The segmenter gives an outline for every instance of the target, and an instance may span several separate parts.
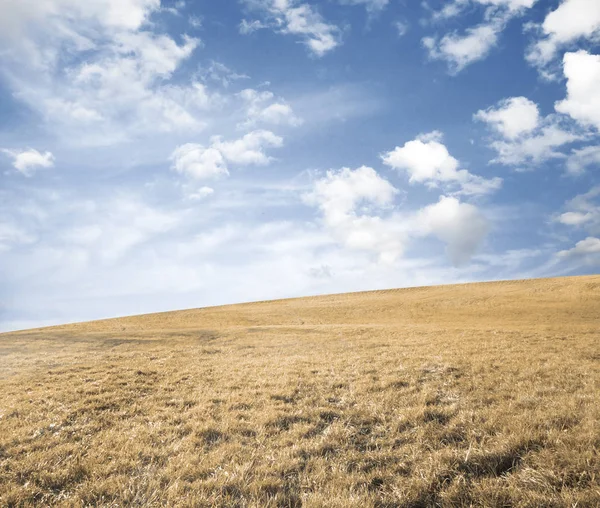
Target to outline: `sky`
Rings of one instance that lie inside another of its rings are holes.
[[[597,0],[409,0],[0,0],[0,331],[108,317],[295,296],[447,283],[599,273],[600,256],[600,4]]]

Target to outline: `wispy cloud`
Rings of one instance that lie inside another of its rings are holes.
[[[248,34],[263,28],[272,29],[279,33],[298,36],[312,54],[317,57],[321,57],[341,44],[341,29],[336,25],[326,22],[313,6],[307,3],[301,3],[296,0],[244,0],[248,7],[263,16],[258,20],[242,20],[239,31],[243,34]]]

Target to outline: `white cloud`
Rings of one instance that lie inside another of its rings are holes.
[[[490,162],[513,166],[520,170],[530,169],[547,160],[567,157],[558,149],[585,137],[570,125],[565,125],[564,120],[555,115],[549,115],[544,118],[540,118],[537,105],[524,97],[514,97],[502,100],[494,107],[479,111],[474,115],[474,119],[485,122],[493,132],[495,136],[490,143],[490,147],[497,152],[497,156]]]
[[[190,176],[196,179],[209,179],[221,176],[227,176],[229,173],[224,157],[218,149],[212,147],[206,148],[202,145],[191,143],[187,143],[176,148],[171,155],[171,160],[174,162],[172,168],[178,173]]]
[[[281,147],[283,144],[283,139],[270,131],[262,130],[257,130],[249,133],[237,140],[228,142],[222,141],[220,137],[215,137],[211,138],[213,148],[219,151],[227,161],[239,165],[267,165],[272,159],[263,151],[268,147]]]
[[[120,134],[124,138],[146,131],[170,132],[176,130],[199,130],[203,125],[198,114],[211,106],[211,100],[204,85],[197,83],[182,87],[164,84],[183,61],[189,57],[199,43],[196,39],[186,38],[181,46],[167,36],[156,36],[144,32],[116,35],[111,53],[95,58],[67,71],[71,79],[60,92],[53,91],[51,96],[40,90],[26,90],[20,95],[58,123],[87,125],[85,120],[90,120],[96,129],[100,127],[125,131]],[[84,116],[74,113],[84,111]],[[127,122],[123,123],[123,118],[128,118]]]
[[[363,166],[355,170],[344,168],[338,171],[328,171],[325,177],[315,181],[312,192],[305,195],[305,201],[318,207],[323,214],[325,224],[338,240],[348,248],[376,252],[381,261],[388,262],[396,260],[404,251],[405,233],[400,222],[383,218],[372,214],[377,210],[391,206],[398,191],[386,180],[380,177],[373,168]]]
[[[433,37],[427,37],[423,38],[422,43],[427,50],[431,59],[444,60],[448,62],[451,72],[458,73],[467,66],[477,61],[485,58],[493,47],[497,44],[499,35],[504,27],[504,22],[495,22],[491,23],[486,23],[467,29],[465,35],[460,35],[456,33],[447,34],[439,40]]]
[[[171,84],[172,76],[200,45],[200,41],[184,35],[179,42],[169,36],[154,32],[148,18],[160,8],[160,0],[93,0],[86,2],[71,0],[49,0],[41,3],[25,0],[3,10],[3,22],[11,24],[12,28],[0,36],[0,56],[4,75],[15,96],[36,111],[56,134],[74,144],[107,145],[156,132],[197,131],[204,127],[206,112],[218,106],[221,98],[218,94],[210,94],[202,83]]]
[[[374,169],[366,166],[353,170],[345,167],[338,171],[328,171],[325,177],[320,179],[315,182],[313,191],[305,198],[311,203],[316,204],[321,208],[328,223],[335,224],[343,220],[353,213],[361,202],[374,204],[379,207],[389,206],[398,192],[388,181],[380,177]]]
[[[589,213],[571,212],[566,212],[561,214],[558,221],[565,225],[574,226],[580,226],[588,222],[593,219],[593,214],[588,212]]]
[[[171,14],[175,16],[179,16],[181,15],[181,11],[185,8],[185,4],[186,5],[184,0],[178,0],[170,7],[161,7],[161,11],[170,13]]]
[[[533,135],[520,137],[513,140],[497,140],[492,142],[490,146],[497,152],[497,157],[490,162],[506,165],[514,166],[519,170],[531,169],[543,162],[552,159],[558,159],[565,158],[565,154],[556,149],[582,139],[580,135],[574,133],[563,129],[559,126],[550,124],[542,128]]]
[[[563,0],[558,7],[547,15],[540,27],[542,37],[529,48],[526,57],[529,62],[542,68],[553,59],[560,48],[575,42],[582,38],[597,40],[600,36],[600,3],[596,0]]]
[[[455,17],[462,13],[469,5],[478,5],[490,7],[497,9],[505,10],[512,14],[518,13],[533,6],[537,0],[455,0],[450,2],[446,2],[444,6],[439,10],[433,12],[432,17],[434,21],[439,21]],[[492,16],[496,12],[490,11],[486,13],[486,17]]]
[[[600,186],[595,186],[587,192],[579,195],[566,203],[566,207],[567,211],[557,216],[555,221],[571,227],[580,228],[593,235],[600,235]]]
[[[583,148],[573,150],[569,156],[567,162],[567,169],[570,174],[577,175],[583,174],[588,166],[596,166],[600,167],[600,146],[588,146]]]
[[[33,175],[38,168],[50,168],[54,166],[54,157],[52,153],[48,151],[41,153],[34,149],[17,150],[3,149],[1,151],[13,159],[13,167],[22,174],[28,177]]]
[[[558,252],[558,257],[563,258],[570,258],[572,257],[583,258],[584,262],[588,264],[600,264],[600,238],[592,237],[589,237],[577,242],[574,248]]]
[[[188,143],[180,146],[175,149],[170,157],[173,162],[172,169],[177,172],[198,179],[210,179],[229,175],[228,162],[238,166],[251,165],[267,165],[273,160],[265,152],[266,147],[282,147],[283,139],[269,131],[257,130],[246,134],[242,138],[232,141],[224,141],[218,136],[211,137],[211,144],[208,148],[200,144]]]
[[[459,202],[458,198],[442,196],[439,202],[414,212],[402,213],[395,209],[394,200],[398,192],[388,181],[380,177],[374,169],[364,166],[354,170],[344,168],[338,171],[329,171],[326,176],[315,181],[312,192],[304,196],[306,202],[319,208],[323,214],[324,223],[336,239],[347,248],[376,253],[380,262],[395,263],[403,254],[408,244],[418,238],[433,235],[446,244],[449,257],[454,265],[464,264],[480,245],[488,229],[486,221],[475,206]]]
[[[486,122],[506,138],[513,139],[523,134],[533,131],[539,125],[539,110],[535,103],[524,97],[515,97],[500,101],[496,108],[491,107],[486,110],[481,110],[473,116],[476,119]]]
[[[103,30],[138,30],[149,18],[151,14],[160,8],[160,0],[90,0],[83,2],[76,0],[46,0],[42,2],[35,0],[21,0],[17,2],[4,2],[2,6],[2,16],[0,20],[0,38],[11,39],[20,45],[26,43],[21,37],[32,30],[44,29],[44,25],[51,25],[57,32],[51,35],[62,37],[68,37],[73,42],[81,41],[85,36],[77,33],[74,29],[78,24],[94,25]]]
[[[484,22],[466,29],[465,33],[461,34],[457,32],[448,33],[441,38],[429,36],[422,39],[423,46],[428,50],[429,58],[436,60],[445,60],[448,64],[451,73],[457,73],[474,62],[484,59],[497,44],[501,33],[512,18],[522,15],[526,10],[534,5],[536,0],[457,0],[446,4],[440,11],[434,11],[432,17],[435,22],[458,16],[468,6],[473,4],[486,7],[484,15]]]
[[[482,195],[491,194],[499,190],[502,186],[503,179],[499,177],[494,177],[490,179],[486,179],[483,177],[469,173],[462,173],[467,170],[462,170],[458,173],[462,175],[459,181],[460,186],[460,190],[454,194],[471,195]]]
[[[301,121],[296,118],[291,107],[288,104],[277,102],[267,106],[258,114],[258,118],[266,123],[277,124],[282,124],[286,123],[292,125],[298,125]]]
[[[467,203],[462,203],[454,197],[441,196],[438,203],[427,206],[420,212],[418,217],[423,226],[423,231],[434,235],[447,244],[448,254],[454,265],[461,265],[467,262],[480,246],[489,229],[488,223],[475,206]]]
[[[445,145],[441,143],[442,137],[441,133],[434,131],[406,143],[401,147],[397,147],[393,150],[382,155],[382,159],[384,164],[400,171],[405,171],[409,176],[409,183],[424,183],[431,187],[442,185],[452,184],[460,186],[460,193],[467,194],[485,194],[490,193],[500,188],[502,180],[496,177],[490,180],[472,174],[464,169],[459,169],[459,161],[451,156]]]
[[[439,181],[455,180],[459,163],[455,158],[450,155],[446,147],[440,142],[442,137],[441,133],[434,132],[405,143],[402,147],[398,147],[382,156],[383,163],[395,169],[403,169],[409,173],[411,182],[424,182],[428,180]]]
[[[568,115],[585,126],[593,126],[600,132],[600,55],[594,55],[582,50],[574,53],[565,53],[564,58],[564,73],[567,80],[567,98],[554,104],[556,111]]]
[[[259,91],[252,89],[245,89],[237,94],[242,100],[246,111],[246,120],[238,125],[241,128],[248,128],[260,123],[277,125],[299,126],[303,121],[295,115],[292,107],[283,100],[276,98],[272,92],[268,91]]]
[[[267,26],[272,28],[280,33],[300,36],[303,42],[315,56],[320,57],[337,47],[341,42],[341,30],[335,25],[325,22],[322,17],[309,3],[299,3],[295,0],[245,0],[249,7],[262,11],[265,16],[265,21],[250,21],[244,20],[240,26],[241,33],[250,33],[255,30]]]
[[[30,8],[11,7],[23,27],[22,36],[8,42],[0,34],[0,71],[17,98],[39,114],[41,123],[61,142],[72,147],[107,146],[135,142],[136,156],[127,159],[131,165],[153,159],[190,139],[198,139],[203,131],[230,133],[236,124],[246,132],[265,126],[297,126],[302,122],[289,103],[267,91],[253,91],[254,97],[226,93],[231,84],[247,77],[214,60],[194,73],[184,66],[202,48],[201,40],[184,35],[174,36],[160,33],[161,25],[150,20],[152,14],[160,10],[160,0],[92,0],[85,2],[70,0],[48,0],[39,8],[49,16],[39,17],[29,0],[24,0]],[[202,146],[193,146],[193,165],[184,164],[184,172],[198,176],[225,174],[228,160],[221,161],[206,139]],[[268,158],[259,147],[246,155],[264,163]],[[227,135],[223,150],[234,150]],[[129,19],[119,21],[112,10]],[[264,137],[264,146],[274,146]]]
[[[445,2],[444,6],[441,9],[432,11],[432,20],[436,22],[446,20],[457,16],[462,13],[465,8],[469,5],[469,0],[455,0],[450,2]],[[423,2],[422,5],[429,10],[433,10],[429,6],[427,2]]]
[[[111,56],[93,64],[84,64],[80,69],[75,79],[85,82],[96,77],[105,78],[114,70],[122,71],[124,68],[130,71],[130,66],[135,68],[136,80],[143,82],[150,82],[155,79],[162,79],[170,77],[182,61],[188,58],[199,45],[199,40],[183,35],[183,44],[179,45],[171,38],[165,35],[157,35],[147,32],[140,31],[117,34],[114,39],[116,56]]]

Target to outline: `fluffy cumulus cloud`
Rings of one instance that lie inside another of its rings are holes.
[[[211,144],[208,148],[200,144],[188,143],[177,147],[171,155],[172,169],[181,174],[200,180],[210,179],[229,175],[228,162],[238,166],[253,165],[266,165],[273,159],[264,152],[267,147],[280,147],[283,143],[283,139],[269,131],[263,130],[256,130],[248,133],[241,138],[233,141],[224,141],[218,136],[211,138]]]
[[[54,157],[52,153],[48,151],[41,153],[37,150],[31,148],[20,150],[2,149],[1,151],[13,160],[12,164],[15,169],[23,175],[28,177],[33,175],[38,168],[50,168],[54,166]]]
[[[381,177],[373,168],[363,166],[355,170],[344,168],[338,171],[329,171],[324,178],[316,180],[313,191],[306,196],[307,202],[316,204],[323,212],[327,222],[332,225],[343,221],[349,216],[353,214],[358,205],[362,203],[385,207],[390,205],[398,191],[386,180]]]
[[[456,180],[459,161],[450,155],[446,147],[440,142],[442,137],[440,132],[432,132],[405,143],[402,147],[398,147],[382,156],[384,164],[394,168],[408,171],[411,182],[440,181]]]
[[[560,48],[568,46],[582,39],[586,39],[596,41],[600,39],[600,3],[595,0],[563,0],[556,9],[548,13],[538,30],[540,35],[537,41],[532,44],[527,53],[527,58],[529,62],[541,68],[547,65],[556,55]]]
[[[430,58],[436,60],[443,60],[447,62],[451,73],[457,73],[474,62],[484,59],[497,44],[501,33],[512,18],[521,15],[535,4],[536,0],[457,0],[446,4],[442,9],[433,13],[433,20],[437,22],[460,15],[469,5],[477,5],[485,7],[484,18],[483,22],[475,26],[467,28],[464,33],[452,32],[441,37],[429,36],[423,38],[422,43],[428,52]]]
[[[240,26],[240,33],[247,34],[262,28],[271,28],[280,33],[298,36],[313,55],[320,57],[334,49],[341,43],[341,30],[336,25],[327,23],[314,7],[307,3],[300,3],[295,0],[244,0],[248,7],[261,13],[265,19],[259,20],[243,20]]]
[[[475,119],[484,121],[506,138],[513,139],[519,136],[533,131],[538,125],[540,120],[538,107],[535,103],[524,97],[514,97],[502,101],[495,107],[480,111],[475,115]]]
[[[305,195],[306,202],[319,208],[322,212],[325,225],[342,244],[351,249],[364,250],[376,253],[382,262],[393,262],[403,253],[407,234],[405,225],[394,217],[379,216],[375,213],[390,207],[398,191],[386,180],[379,176],[373,168],[363,166],[355,170],[344,168],[338,171],[330,171],[322,178],[315,181],[313,191]]]
[[[513,97],[499,102],[496,106],[483,110],[478,111],[474,116],[475,120],[486,123],[492,132],[491,148],[496,151],[497,155],[491,162],[515,167],[518,170],[533,169],[541,163],[551,159],[562,159],[567,158],[562,149],[572,143],[585,138],[580,132],[561,118],[554,115],[549,115],[544,118],[540,117],[537,105],[524,97]]]
[[[173,163],[172,167],[176,172],[198,179],[209,179],[229,175],[226,162],[222,154],[218,149],[211,147],[207,148],[199,144],[187,143],[176,148],[171,155],[171,159]]]
[[[384,263],[392,263],[401,257],[408,245],[421,237],[433,236],[445,243],[451,262],[457,266],[466,263],[480,245],[488,230],[487,221],[475,206],[461,202],[455,197],[442,196],[439,202],[416,211],[400,211],[394,203],[398,191],[372,168],[364,166],[354,170],[344,168],[338,171],[330,171],[322,178],[315,181],[312,192],[305,195],[305,202],[319,208],[323,216],[324,224],[339,242],[351,249],[367,251],[377,254],[379,260]]]
[[[467,262],[479,247],[489,228],[487,221],[475,206],[467,203],[462,203],[455,197],[442,196],[438,202],[424,208],[418,215],[418,220],[423,226],[423,232],[432,234],[447,244],[447,251],[452,263],[458,266]]]
[[[499,21],[482,24],[478,26],[467,29],[466,34],[461,34],[455,33],[447,34],[440,39],[433,37],[425,37],[422,41],[423,45],[428,51],[430,58],[436,60],[443,60],[448,62],[451,72],[455,73],[459,72],[469,65],[486,57],[492,48],[497,44],[499,35],[503,28],[503,23]]]
[[[458,160],[451,156],[447,148],[442,142],[442,134],[436,131],[428,134],[422,135],[404,145],[382,155],[383,164],[408,174],[410,183],[424,183],[431,187],[446,186],[458,186],[461,194],[487,194],[493,192],[501,187],[502,179],[495,177],[489,180],[471,173],[465,169],[459,169],[460,164]]]
[[[600,55],[594,55],[582,50],[574,53],[565,53],[564,58],[564,74],[567,80],[567,97],[563,100],[556,103],[555,108],[558,112],[568,115],[585,126],[591,126],[600,132]]]

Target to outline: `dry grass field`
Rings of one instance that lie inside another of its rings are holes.
[[[404,289],[254,303],[108,320],[0,335],[0,506],[127,506],[384,507],[467,506],[600,507],[600,276],[579,277]]]

